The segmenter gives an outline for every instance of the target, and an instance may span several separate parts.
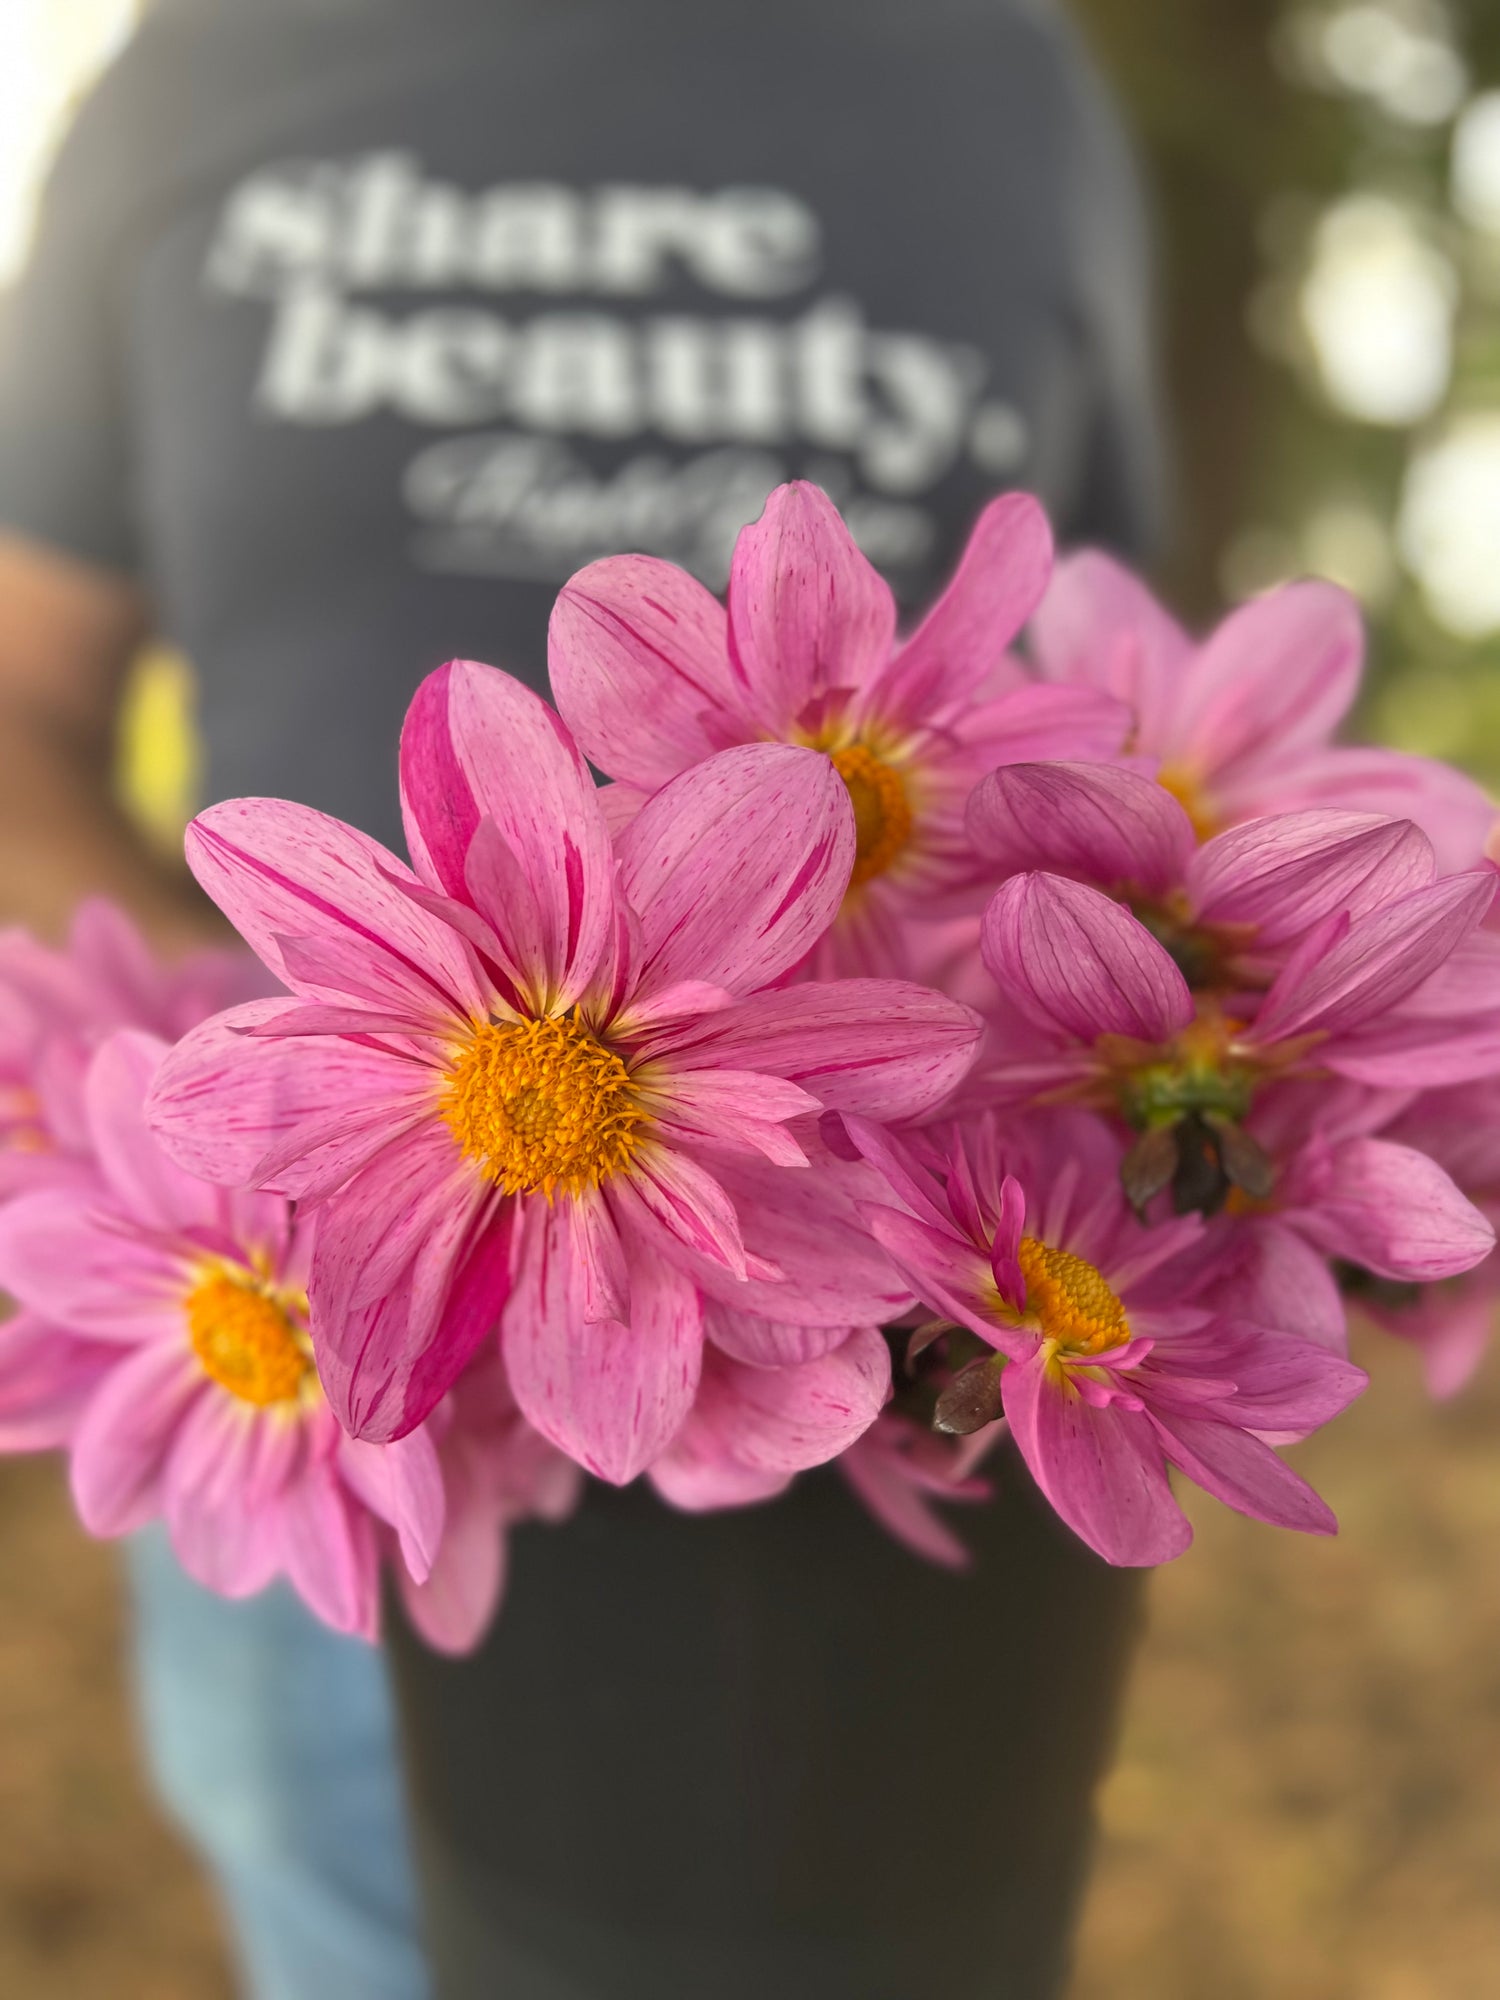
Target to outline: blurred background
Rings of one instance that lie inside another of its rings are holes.
[[[1319,573],[1356,591],[1369,618],[1374,662],[1364,723],[1375,737],[1453,759],[1500,786],[1500,7],[1478,0],[1073,0],[1138,137],[1156,201],[1165,359],[1175,430],[1178,523],[1159,581],[1197,619],[1291,574]],[[1120,1760],[1103,1798],[1103,1844],[1080,1949],[1079,2000],[1490,2000],[1500,1976],[1500,1365],[1451,1407],[1429,1405],[1410,1354],[1372,1333],[1360,1356],[1376,1373],[1371,1394],[1299,1460],[1340,1513],[1344,1533],[1332,1546],[1274,1534],[1187,1498],[1201,1541],[1153,1584],[1151,1629],[1127,1710]],[[54,1466],[10,1461],[0,1471],[0,1993],[36,2000],[206,2000],[229,1991],[209,1903],[136,1779],[115,1665],[118,1615],[112,1557],[77,1534]],[[36,183],[72,103],[132,27],[135,0],[0,0],[0,286],[23,258]],[[189,669],[160,652],[140,662],[120,750],[124,796],[161,841],[175,841],[196,785]]]

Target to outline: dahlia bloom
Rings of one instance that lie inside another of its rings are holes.
[[[1282,820],[1272,818],[1220,838],[1239,844],[1232,859],[1200,850],[1214,881],[1167,943],[1115,899],[1070,878],[1036,872],[1017,874],[1001,885],[984,916],[981,951],[999,992],[984,1080],[994,1093],[1015,1100],[1067,1097],[1118,1111],[1143,1137],[1127,1163],[1127,1181],[1139,1205],[1170,1183],[1179,1207],[1218,1207],[1233,1184],[1254,1197],[1269,1192],[1266,1162],[1245,1139],[1245,1120],[1265,1089],[1294,1077],[1326,1073],[1376,1087],[1443,1082],[1500,1071],[1500,1015],[1493,992],[1475,1009],[1472,972],[1492,963],[1493,938],[1477,931],[1492,901],[1496,877],[1487,869],[1422,883],[1367,906],[1372,887],[1396,887],[1410,857],[1397,839],[1377,866],[1353,885],[1333,866],[1331,893],[1301,867]],[[1293,854],[1287,888],[1276,883],[1278,852]],[[1223,949],[1203,924],[1224,926],[1234,948]]]
[[[951,585],[909,639],[895,643],[895,601],[823,492],[796,482],[773,491],[761,518],[737,539],[725,609],[699,582],[667,562],[644,556],[609,557],[588,566],[565,585],[552,615],[548,664],[558,706],[584,753],[614,780],[607,807],[617,822],[671,778],[728,745],[770,741],[808,745],[829,757],[853,803],[857,845],[848,890],[816,968],[823,973],[912,972],[907,925],[976,905],[976,874],[962,819],[965,798],[982,773],[1014,758],[1111,757],[1123,741],[1129,717],[1120,703],[1095,689],[1030,686],[1004,651],[1040,599],[1051,561],[1050,531],[1039,505],[1025,494],[997,498],[981,515]]]
[[[1156,765],[1158,781],[1182,802],[1203,836],[1263,815],[1313,807],[1341,807],[1412,819],[1429,835],[1445,873],[1477,863],[1496,810],[1479,786],[1446,764],[1388,749],[1337,746],[1331,740],[1353,705],[1362,674],[1364,639],[1358,604],[1328,582],[1287,583],[1238,608],[1197,646],[1136,577],[1100,551],[1084,551],[1058,562],[1030,629],[1028,649],[1038,672],[1048,683],[1091,687],[1125,701],[1134,717],[1129,750]]]
[[[243,1597],[283,1574],[317,1615],[338,1630],[375,1636],[380,1552],[388,1544],[416,1580],[428,1576],[445,1522],[443,1482],[432,1438],[423,1430],[388,1448],[358,1443],[342,1434],[321,1392],[312,1356],[305,1292],[309,1229],[274,1195],[224,1192],[191,1178],[166,1156],[145,1125],[144,1102],[165,1050],[157,1039],[126,1029],[104,1042],[89,1068],[83,1103],[100,1180],[93,1191],[53,1188],[16,1198],[0,1212],[0,1283],[35,1321],[112,1352],[69,1437],[74,1501],[89,1532],[109,1538],[163,1517],[176,1554],[191,1576],[222,1595]]]
[[[90,1059],[103,1037],[121,1027],[135,1027],[172,1040],[217,1010],[265,988],[260,969],[245,951],[204,949],[171,966],[159,964],[123,911],[96,897],[79,905],[64,949],[50,949],[19,928],[0,932],[0,1199],[45,1185],[83,1184],[91,1173],[81,1090]]]
[[[796,1474],[845,1453],[875,1422],[890,1390],[890,1353],[877,1328],[853,1328],[841,1342],[813,1360],[771,1367],[746,1365],[713,1346],[708,1349],[694,1407],[671,1445],[651,1466],[648,1477],[664,1499],[687,1511],[703,1511],[764,1501],[784,1492]]]
[[[1335,1519],[1311,1488],[1284,1464],[1258,1434],[1303,1437],[1347,1405],[1366,1381],[1362,1371],[1317,1345],[1212,1313],[1193,1299],[1192,1263],[1177,1261],[1200,1237],[1199,1218],[1187,1216],[1144,1231],[1117,1189],[1118,1147],[1107,1127],[1089,1115],[1058,1111],[1044,1119],[1017,1119],[1001,1132],[988,1118],[907,1144],[858,1118],[844,1121],[855,1146],[886,1175],[894,1201],[868,1209],[869,1226],[925,1304],[993,1349],[958,1377],[965,1414],[947,1421],[973,1430],[1002,1413],[1031,1473],[1061,1518],[1108,1562],[1151,1565],[1183,1552],[1192,1532],[1170,1492],[1169,1463],[1240,1513],[1307,1532],[1332,1533]]]
[[[457,661],[431,675],[415,695],[402,738],[402,795],[414,871],[350,827],[292,803],[248,800],[212,807],[188,829],[188,857],[202,885],[295,997],[233,1011],[189,1035],[166,1062],[153,1099],[156,1126],[182,1166],[217,1181],[276,1189],[318,1212],[309,1286],[320,1373],[338,1417],[357,1438],[402,1437],[433,1408],[498,1318],[509,1379],[527,1420],[591,1471],[623,1483],[659,1455],[687,1418],[701,1376],[706,1276],[763,1313],[766,1287],[806,1300],[846,1289],[816,1217],[825,1193],[796,1129],[826,1105],[884,1119],[917,1116],[942,1099],[970,1064],[980,1029],[975,1015],[926,989],[880,981],[767,992],[805,957],[838,910],[856,850],[849,795],[830,763],[807,749],[766,743],[721,751],[659,791],[613,844],[596,790],[570,734],[543,701],[496,670]],[[845,1326],[875,1318],[901,1287],[882,1263],[879,1304],[843,1297],[812,1315]],[[801,1234],[763,1228],[755,1215],[768,1174],[803,1212]]]

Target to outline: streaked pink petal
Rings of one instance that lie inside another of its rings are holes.
[[[851,1326],[805,1326],[771,1320],[712,1299],[704,1304],[704,1332],[715,1347],[733,1359],[756,1368],[793,1368],[817,1359],[842,1345],[857,1329]]]
[[[290,1170],[293,1162],[362,1128],[365,1117],[376,1132],[387,1119],[393,1137],[402,1129],[418,1101],[431,1100],[435,1079],[429,1065],[391,1049],[335,1037],[312,1049],[293,1041],[260,1038],[259,1031],[285,1017],[297,1003],[273,1000],[253,1002],[212,1018],[186,1036],[165,1056],[146,1108],[151,1128],[180,1167],[206,1180],[241,1187],[255,1182],[264,1159],[273,1154],[278,1165],[265,1178],[297,1196],[313,1191]],[[309,1165],[319,1187],[327,1176]]]
[[[588,769],[562,722],[545,702],[509,675],[474,662],[456,660],[428,675],[412,701],[402,735],[401,786],[408,843],[419,873],[433,887],[464,900],[468,851],[481,820],[488,818],[526,876],[541,931],[551,998],[560,1006],[577,998],[593,975],[612,925],[613,871],[609,837]],[[481,912],[506,941],[504,910],[491,906]]]
[[[1480,860],[1497,808],[1480,785],[1448,764],[1392,749],[1338,745],[1276,758],[1254,772],[1251,786],[1228,789],[1244,793],[1235,803],[1257,815],[1316,805],[1377,813],[1414,821],[1433,843],[1439,872],[1449,873],[1473,867]]]
[[[714,595],[681,568],[649,555],[621,555],[598,560],[573,576],[559,594],[551,616],[548,639],[549,676],[557,706],[586,756],[603,772],[649,792],[731,742],[754,738],[756,727],[742,712],[743,692],[730,673],[726,613]]]
[[[103,1382],[80,1423],[71,1458],[72,1492],[83,1525],[93,1535],[111,1537],[137,1528],[159,1511],[164,1463],[178,1426],[204,1387],[204,1377],[185,1342],[155,1341],[126,1357]]]
[[[735,546],[728,593],[731,668],[748,706],[764,726],[779,734],[813,698],[835,688],[863,688],[889,658],[895,627],[895,604],[888,586],[859,551],[833,504],[821,490],[800,480],[773,491],[759,520],[742,531]]]
[[[1121,564],[1098,550],[1084,550],[1059,560],[1030,629],[1030,649],[1040,671],[1048,680],[1092,685],[1128,704],[1137,718],[1137,747],[1147,753],[1160,753],[1192,648],[1187,635],[1154,599],[1144,585]]]
[[[890,1350],[874,1328],[855,1329],[840,1347],[798,1366],[771,1368],[748,1366],[715,1357],[705,1371],[696,1416],[713,1432],[726,1452],[740,1462],[765,1471],[789,1473],[827,1462],[844,1450],[874,1422],[890,1390]]]
[[[1478,872],[1444,879],[1413,892],[1352,925],[1342,937],[1308,963],[1300,953],[1280,975],[1261,1006],[1252,1035],[1256,1041],[1289,1037],[1314,1026],[1326,1032],[1349,1031],[1397,1004],[1434,972],[1483,918],[1494,896],[1495,875]]]
[[[981,941],[985,964],[1010,1003],[1037,1026],[1091,1041],[1104,1034],[1118,1034],[1150,1042],[1163,1041],[1193,1018],[1193,1000],[1181,973],[1165,950],[1127,910],[1093,888],[1052,875],[1029,873],[1014,876],[1002,886],[985,911]]]
[[[1313,1489],[1264,1443],[1233,1425],[1174,1413],[1168,1421],[1153,1419],[1161,1447],[1169,1459],[1209,1493],[1237,1511],[1253,1518],[1304,1532],[1329,1535],[1338,1531],[1334,1515]]]
[[[1160,1450],[1147,1420],[1114,1407],[1094,1408],[1052,1384],[1040,1352],[1033,1360],[1006,1366],[1002,1379],[1005,1414],[1017,1444],[1039,1487],[1064,1521],[1108,1563],[1125,1566],[1149,1566],[1169,1560],[1186,1550],[1193,1533],[1171,1494]]]
[[[1046,514],[1029,494],[1013,493],[994,498],[979,515],[952,580],[872,689],[871,706],[892,719],[925,722],[945,703],[967,700],[1003,662],[1006,649],[1041,601],[1052,566],[1052,536]]]
[[[456,933],[400,893],[391,880],[408,872],[394,855],[357,830],[312,809],[286,801],[242,799],[211,806],[192,822],[186,836],[186,856],[199,882],[278,979],[310,998],[340,1000],[345,989],[321,981],[303,982],[288,969],[278,940],[287,937],[327,940],[331,961],[341,947],[358,946],[361,966],[358,999],[381,993],[389,1003],[441,1015],[480,1011],[484,999],[470,947]]]
[[[112,1342],[148,1341],[181,1329],[184,1267],[178,1250],[133,1234],[103,1197],[57,1188],[15,1199],[0,1208],[0,1286],[20,1304],[50,1322],[82,1336]]]
[[[745,1278],[745,1250],[734,1205],[718,1178],[688,1154],[656,1142],[638,1148],[627,1171],[609,1182],[607,1197],[623,1233],[640,1232],[670,1256],[678,1249],[722,1267],[737,1281]]]
[[[1287,584],[1240,607],[1220,624],[1197,653],[1181,685],[1165,753],[1170,760],[1186,759],[1207,777],[1252,756],[1276,761],[1297,750],[1321,747],[1346,714],[1359,685],[1365,637],[1357,602],[1341,589],[1319,580]]]
[[[702,1326],[696,1291],[689,1280],[646,1249],[630,1244],[630,1323],[590,1320],[584,1315],[570,1206],[561,1202],[551,1209],[533,1207],[527,1217],[515,1286],[503,1320],[503,1346],[510,1382],[524,1415],[538,1431],[596,1475],[615,1484],[627,1484],[666,1448],[691,1409],[702,1365]]]
[[[671,1044],[670,1070],[723,1065],[785,1076],[812,1094],[822,1106],[891,1122],[918,1117],[941,1103],[968,1072],[979,1046],[983,1025],[972,1010],[926,987],[886,980],[843,980],[800,985],[758,994],[738,1005],[704,1018]]]
[[[657,1129],[672,1148],[685,1144],[758,1155],[786,1167],[806,1166],[807,1155],[787,1128],[787,1121],[817,1113],[820,1102],[798,1086],[774,1075],[719,1067],[682,1071],[656,1066],[647,1100]]]
[[[1336,910],[1346,910],[1356,919],[1432,881],[1435,870],[1431,845],[1415,825],[1374,815],[1319,810],[1284,814],[1239,826],[1215,837],[1192,858],[1187,883],[1201,922],[1255,927],[1257,947],[1288,943]]]
[[[1297,1222],[1303,1234],[1323,1252],[1392,1279],[1425,1282],[1457,1275],[1484,1261],[1494,1247],[1495,1231],[1436,1161],[1410,1147],[1375,1138],[1357,1138],[1332,1150],[1321,1172],[1292,1180],[1284,1198],[1298,1207]]]
[[[724,751],[676,779],[653,797],[619,839],[622,885],[640,921],[643,985],[650,991],[688,981],[717,985],[739,996],[778,978],[799,961],[829,926],[845,893],[854,860],[854,820],[847,790],[830,761],[817,752],[785,745],[758,744]]]
[[[1069,876],[1104,887],[1160,894],[1178,886],[1196,845],[1192,825],[1181,805],[1154,781],[1109,764],[1009,763],[982,779],[969,800],[965,819],[969,838],[1000,878],[1032,869]]]
[[[197,1225],[211,1227],[222,1224],[225,1208],[223,1193],[179,1167],[146,1122],[146,1104],[168,1046],[155,1036],[124,1029],[111,1036],[94,1055],[86,1085],[86,1098],[93,1148],[99,1167],[122,1206],[135,1220],[157,1229],[180,1230]]]

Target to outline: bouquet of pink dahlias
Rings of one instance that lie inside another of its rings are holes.
[[[1346,1357],[1346,1300],[1426,1344],[1439,1389],[1471,1367],[1498,1295],[1492,1218],[1500,1209],[1500,930],[1491,927],[1493,811],[1472,782],[1436,763],[1332,743],[1360,677],[1359,618],[1331,586],[1292,585],[1240,610],[1198,647],[1105,557],[1053,558],[1042,510],[1020,495],[986,509],[947,594],[903,641],[890,594],[820,491],[782,487],[737,545],[726,607],[670,564],[627,555],[592,564],[559,597],[549,659],[556,710],[498,670],[454,661],[417,689],[399,755],[409,862],[311,808],[269,799],[215,805],[188,830],[191,868],[281,989],[193,1023],[174,1045],[119,1031],[92,1055],[58,1174],[47,1144],[21,1155],[0,1220],[0,1281],[23,1309],[0,1335],[0,1445],[65,1444],[85,1524],[107,1534],[159,1513],[192,1573],[230,1593],[283,1573],[330,1623],[373,1631],[380,1564],[390,1565],[419,1630],[451,1649],[473,1643],[498,1598],[508,1526],[568,1512],[586,1474],[695,1510],[771,1503],[798,1475],[834,1462],[878,1523],[929,1561],[965,1561],[943,1504],[986,1502],[985,1456],[1013,1446],[1062,1520],[1110,1563],[1156,1564],[1187,1546],[1173,1471],[1260,1520],[1329,1534],[1332,1512],[1278,1454],[1346,1407],[1366,1378]]]

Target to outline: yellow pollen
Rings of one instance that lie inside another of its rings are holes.
[[[1221,830],[1217,817],[1210,808],[1198,779],[1187,767],[1164,765],[1157,773],[1157,783],[1182,805],[1199,840],[1205,842]]]
[[[1096,1267],[1074,1253],[1022,1236],[1017,1256],[1026,1287],[1026,1316],[1038,1320],[1045,1336],[1066,1351],[1096,1354],[1125,1343],[1131,1334],[1121,1301]]]
[[[629,1163],[646,1117],[621,1057],[600,1042],[574,1012],[562,1017],[479,1023],[446,1076],[440,1111],[463,1152],[509,1195],[561,1190],[574,1195],[596,1186]]]
[[[210,1270],[189,1294],[185,1307],[192,1346],[208,1376],[240,1400],[262,1407],[297,1400],[314,1372],[308,1340],[290,1314],[291,1297],[274,1294],[247,1271],[242,1276],[223,1268]]]
[[[903,779],[897,770],[871,752],[865,745],[857,743],[830,752],[831,758],[848,791],[855,816],[856,856],[850,884],[854,888],[886,872],[906,845],[912,829],[912,812]]]

